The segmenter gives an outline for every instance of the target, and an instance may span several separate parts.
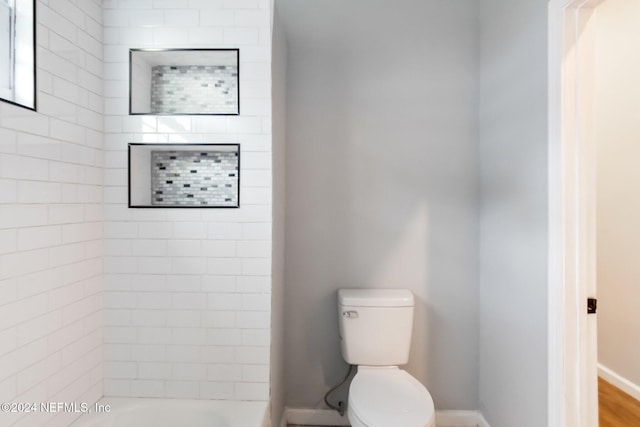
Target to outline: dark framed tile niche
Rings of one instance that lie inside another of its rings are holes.
[[[133,208],[239,208],[240,192],[240,144],[176,144],[128,143],[128,207]]]
[[[239,115],[240,109],[239,49],[129,49],[129,115]]]

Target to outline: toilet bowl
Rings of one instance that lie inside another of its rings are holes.
[[[358,371],[351,383],[348,398],[347,414],[352,427],[435,427],[435,414],[433,401],[427,389],[416,379],[407,372],[397,367],[408,362],[413,321],[414,298],[412,293],[405,289],[340,289],[338,295],[339,304],[341,351],[345,361],[358,367]]]
[[[358,371],[351,384],[349,392],[348,417],[353,427],[435,427],[435,412],[432,398],[426,388],[418,381],[405,371],[395,367],[382,368],[378,367],[358,367]]]

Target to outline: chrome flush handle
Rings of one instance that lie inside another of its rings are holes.
[[[356,311],[345,311],[341,314],[345,317],[348,318],[358,318],[359,316],[358,312]]]

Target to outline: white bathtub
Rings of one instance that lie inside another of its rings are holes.
[[[102,398],[97,405],[110,405],[110,411],[101,413],[93,412],[95,406],[88,406],[91,412],[83,415],[69,427],[262,427],[266,418],[267,402],[247,402],[203,400],[155,399],[129,398]]]

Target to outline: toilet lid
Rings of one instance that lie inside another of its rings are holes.
[[[405,371],[398,369],[365,369],[358,371],[351,384],[349,392],[349,405],[352,412],[365,424],[372,427],[426,427],[434,416],[434,407],[432,398],[426,388],[418,381]]]

